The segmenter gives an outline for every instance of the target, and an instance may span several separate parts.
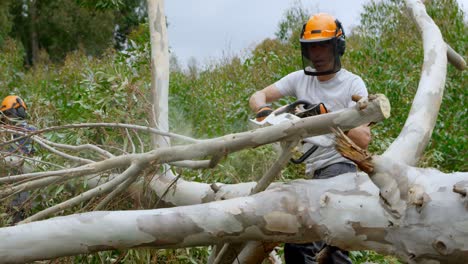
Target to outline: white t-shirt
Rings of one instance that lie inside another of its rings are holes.
[[[314,76],[307,75],[301,70],[291,73],[276,82],[275,85],[283,96],[293,96],[300,100],[307,100],[313,104],[324,103],[329,112],[333,112],[356,105],[350,97],[354,94],[367,97],[368,93],[364,82],[360,77],[344,69],[340,69],[333,78],[327,81],[320,81]],[[338,162],[352,163],[353,162],[341,156],[335,149],[333,142],[334,138],[333,134],[328,134],[323,136],[308,138],[313,142],[320,142],[318,149],[306,160],[306,174],[312,176],[315,170],[319,169]],[[303,150],[304,152],[311,148],[312,144],[306,143]]]

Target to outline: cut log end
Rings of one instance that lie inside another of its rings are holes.
[[[344,157],[352,161],[363,171],[369,174],[374,171],[374,167],[372,161],[372,154],[356,145],[350,138],[346,136],[342,130],[338,128],[339,129],[333,129],[333,131],[336,136],[335,143],[335,147],[340,154]]]
[[[391,109],[390,103],[387,97],[384,96],[386,95],[380,94],[377,94],[373,95],[369,95],[369,99],[372,100],[377,100],[379,101],[380,109],[384,118],[387,119],[390,117]]]
[[[375,101],[379,102],[376,104],[380,107],[380,111],[381,113],[383,118],[386,119],[390,117],[390,113],[391,109],[389,100],[388,99],[385,95],[381,94],[369,94],[368,97],[363,97],[359,95],[352,95],[351,97],[352,101],[356,102],[357,107],[360,111],[366,109],[370,102]]]

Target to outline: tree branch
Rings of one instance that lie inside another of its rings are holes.
[[[97,196],[108,192],[126,180],[133,178],[140,173],[142,163],[134,162],[130,167],[125,170],[122,174],[114,178],[107,182],[85,192],[73,198],[61,203],[48,208],[37,213],[31,216],[20,222],[20,224],[26,223],[46,218],[48,216],[74,206],[82,202],[90,199]]]
[[[292,122],[287,122],[277,125],[258,129],[251,131],[229,135],[215,139],[204,140],[204,143],[208,144],[210,148],[221,150],[225,153],[230,153],[235,151],[225,144],[220,146],[214,142],[233,143],[233,140],[247,142],[249,146],[244,148],[257,146],[296,137],[299,138],[305,138],[310,136],[330,133],[330,128],[337,127],[347,130],[360,125],[379,121],[390,116],[390,106],[385,96],[381,95],[377,95],[369,99],[368,107],[361,110],[358,106],[349,108],[342,111],[306,118]],[[189,205],[221,199],[226,199],[248,195],[256,183],[252,182],[233,185],[215,184],[219,187],[215,190],[211,188],[211,184],[185,181],[181,178],[177,184],[177,189],[173,192],[168,193],[164,200],[167,204],[178,205]],[[162,177],[154,178],[150,184],[155,193],[160,196],[172,181],[174,177],[163,175]],[[199,153],[206,153],[207,149],[201,148],[196,150],[193,145],[185,150]],[[235,145],[242,145],[246,143],[236,143]],[[196,159],[186,157],[184,160]]]
[[[405,163],[409,165],[415,165],[421,156],[430,139],[437,117],[442,99],[446,76],[447,66],[447,45],[443,40],[439,29],[426,12],[425,6],[421,1],[411,0],[406,0],[405,3],[418,27],[422,31],[422,35],[424,51],[424,62],[421,77],[415,97],[408,117],[400,134],[388,148],[383,155],[391,158],[397,161]]]
[[[447,46],[447,56],[448,62],[449,62],[459,70],[462,71],[466,69],[466,62],[461,55],[456,52],[448,43]]]
[[[78,145],[77,146],[73,145],[56,143],[49,140],[42,138],[37,137],[39,136],[34,136],[33,139],[42,141],[44,143],[56,148],[64,149],[78,152],[84,150],[88,150],[93,151],[99,154],[101,157],[106,158],[110,158],[116,156],[111,153],[97,146],[92,144],[88,144]]]
[[[148,132],[154,134],[170,137],[181,140],[186,142],[193,143],[200,142],[200,140],[194,139],[186,136],[180,135],[174,133],[166,132],[153,128],[143,126],[126,124],[118,123],[83,123],[81,124],[72,124],[60,126],[51,127],[34,131],[26,132],[23,131],[25,135],[11,140],[0,143],[0,147],[10,144],[31,136],[53,131],[68,129],[84,128],[97,127],[125,128],[133,129],[135,130]]]
[[[47,144],[40,139],[34,136],[34,137],[31,138],[42,147],[59,156],[78,163],[81,164],[87,164],[95,162],[95,161],[88,159],[82,158],[75,156],[59,151],[52,147]]]
[[[456,184],[468,180],[468,173],[445,174],[434,170],[409,167],[405,172],[412,184],[420,185],[430,200],[430,205],[410,205],[398,228],[389,220],[386,211],[380,202],[379,191],[366,175],[350,173],[325,180],[300,180],[278,185],[256,195],[228,200],[190,206],[151,210],[84,213],[0,229],[0,258],[8,263],[22,262],[107,250],[139,247],[174,248],[209,245],[215,243],[236,243],[252,240],[297,243],[324,240],[329,244],[348,250],[372,249],[380,253],[397,255],[401,260],[419,263],[425,260],[436,259],[452,263],[463,263],[468,257],[467,230],[453,226],[463,226],[468,220],[463,201],[451,188]]]

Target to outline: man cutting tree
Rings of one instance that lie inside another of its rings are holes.
[[[289,74],[273,84],[253,94],[250,98],[249,103],[251,108],[256,114],[257,121],[261,121],[274,111],[269,104],[285,96],[292,96],[309,102],[313,105],[324,105],[327,110],[331,112],[350,107],[356,103],[352,100],[352,95],[358,95],[362,97],[367,97],[368,93],[364,82],[360,77],[346,70],[341,68],[341,57],[344,53],[346,44],[344,31],[340,22],[329,14],[320,13],[310,17],[307,23],[303,25],[300,37],[303,69]],[[349,172],[356,172],[356,166],[353,162],[342,157],[334,148],[333,134],[329,134],[307,139],[304,145],[304,151],[315,146],[314,150],[306,160],[306,178],[325,179]],[[286,244],[284,249],[286,263],[317,263],[319,254],[323,263],[351,263],[348,253],[337,248],[327,245],[322,241],[304,244]],[[371,139],[369,126],[361,126],[347,131],[347,136],[362,148],[366,149]]]

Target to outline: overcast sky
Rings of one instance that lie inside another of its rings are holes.
[[[273,38],[278,26],[279,21],[284,17],[284,12],[294,4],[295,0],[173,0],[169,0],[164,3],[169,24],[168,35],[170,48],[176,55],[182,65],[186,64],[190,57],[194,57],[198,62],[200,66],[212,60],[235,54],[242,54],[266,38]],[[362,11],[362,5],[370,0],[302,0],[302,5],[310,11],[314,13],[318,11],[332,14],[342,22],[346,32],[359,23],[359,15]],[[468,13],[468,0],[458,0],[461,4],[465,13]]]

